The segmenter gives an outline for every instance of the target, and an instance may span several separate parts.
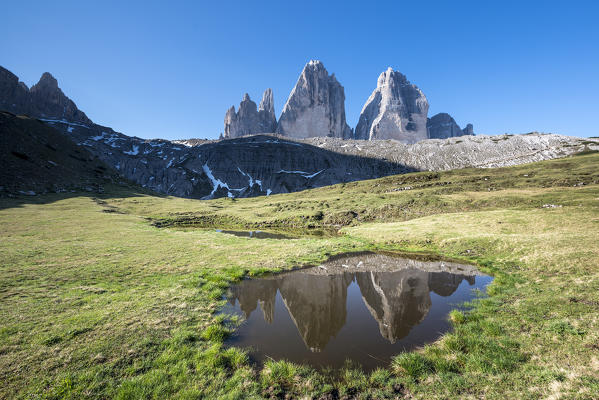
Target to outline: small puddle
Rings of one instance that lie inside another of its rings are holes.
[[[251,347],[251,357],[260,363],[269,358],[277,360],[282,359],[318,367],[340,368],[346,359],[359,363],[365,371],[388,366],[394,355],[434,341],[452,328],[447,320],[448,312],[476,296],[474,289],[483,291],[493,278],[485,275],[472,266],[440,261],[420,261],[379,254],[360,254],[334,259],[320,266],[256,279],[245,280],[231,288],[228,295],[229,302],[221,312],[243,316],[244,321],[227,343],[239,347]]]
[[[242,231],[226,230],[216,229],[216,232],[234,235],[240,237],[246,237],[260,239],[294,239],[294,237],[278,233],[261,231],[260,230],[250,231]]]

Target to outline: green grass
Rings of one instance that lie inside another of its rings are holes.
[[[588,154],[564,159],[500,169],[468,169],[436,173],[426,172],[339,185],[297,193],[249,199],[203,201],[156,196],[126,187],[109,187],[100,200],[87,194],[47,195],[23,199],[0,199],[0,398],[245,398],[249,397],[368,398],[599,398],[599,154]],[[252,366],[243,350],[224,347],[222,343],[233,327],[215,313],[223,303],[222,294],[231,283],[244,277],[320,262],[329,256],[343,252],[375,249],[437,255],[476,263],[495,277],[487,298],[476,299],[466,310],[449,315],[455,330],[417,352],[398,355],[389,368],[366,374],[350,363],[340,371],[319,372],[283,361],[269,361],[261,371]],[[304,236],[295,240],[254,240],[213,232],[214,228],[264,228],[301,234],[307,229],[342,228],[342,236]]]

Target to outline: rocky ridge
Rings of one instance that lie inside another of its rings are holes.
[[[18,77],[11,72],[0,66],[0,110],[34,116],[40,119],[49,120],[67,120],[73,123],[91,124],[91,120],[86,116],[84,112],[80,111],[72,100],[67,97],[58,86],[58,82],[50,73],[46,72],[42,75],[39,81],[29,89],[23,82],[19,81]]]
[[[328,185],[420,170],[443,170],[468,167],[499,167],[566,156],[585,150],[599,150],[599,140],[535,133],[526,135],[472,136],[444,139],[429,139],[410,145],[393,140],[364,141],[325,137],[294,139],[280,135],[260,135],[214,141],[193,139],[178,141],[155,139],[149,140],[128,136],[92,122],[80,110],[67,108],[63,115],[49,114],[50,110],[58,111],[56,104],[74,105],[52,81],[42,85],[49,99],[26,95],[16,77],[4,74],[4,80],[0,79],[0,108],[10,107],[17,113],[39,112],[33,115],[59,131],[125,178],[160,193],[190,198],[243,197],[291,192]],[[268,94],[263,109],[269,111]]]

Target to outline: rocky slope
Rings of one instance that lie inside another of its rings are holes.
[[[485,168],[509,166],[563,157],[584,151],[593,150],[599,150],[599,139],[590,139],[534,132],[526,134],[512,135],[508,134],[492,136],[483,135],[473,136],[464,136],[445,139],[430,139],[409,145],[394,140],[380,141],[345,141],[328,138],[315,138],[303,141],[315,146],[344,154],[350,154],[362,157],[373,157],[400,164],[405,167],[423,171],[435,171],[474,167]]]
[[[342,138],[352,138],[351,128],[347,125],[344,106],[345,98],[344,90],[337,80],[334,75],[329,75],[321,61],[311,60],[304,68],[285,105],[278,123],[277,132],[284,136],[294,138],[305,138],[319,136],[324,136]]]
[[[0,108],[8,107],[19,113],[31,113],[64,134],[88,153],[119,172],[122,176],[143,186],[161,193],[192,198],[243,197],[291,192],[338,183],[373,178],[418,170],[443,170],[473,166],[480,167],[506,166],[565,156],[584,150],[599,149],[599,140],[540,134],[489,136],[467,136],[442,140],[426,140],[410,145],[393,140],[370,141],[320,137],[293,140],[286,136],[260,135],[216,141],[196,140],[171,141],[158,139],[148,140],[128,136],[92,122],[62,92],[47,73],[36,87],[46,96],[33,95],[20,84],[14,75],[4,73],[0,78]],[[268,104],[270,95],[266,94],[262,104],[265,111],[273,110]],[[46,163],[46,156],[39,155],[40,160]],[[321,69],[317,63],[309,68]],[[64,151],[68,153],[70,147],[65,144]],[[2,168],[8,162],[3,157]]]
[[[101,191],[105,183],[119,181],[118,176],[115,171],[93,155],[86,149],[76,145],[64,135],[40,121],[23,116],[19,116],[6,112],[0,112],[0,158],[1,162],[0,175],[0,195],[9,194],[19,194],[32,195],[49,192],[63,192],[72,190]]]
[[[426,124],[429,105],[427,99],[418,87],[410,83],[404,75],[389,68],[381,74],[377,81],[377,86],[363,107],[358,124],[355,131],[355,138],[364,140],[385,139],[394,139],[408,144],[417,142],[428,138]]]
[[[446,113],[439,113],[428,119],[427,124],[427,129],[429,138],[434,139],[443,139],[460,136],[469,135],[474,135],[472,124],[469,124],[462,130],[452,117]]]

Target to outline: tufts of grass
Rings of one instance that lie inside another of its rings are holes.
[[[435,364],[426,356],[418,352],[411,352],[409,353],[403,353],[393,359],[392,363],[392,367],[396,374],[409,377],[415,380],[419,379],[435,372]]]
[[[222,342],[230,335],[230,331],[225,327],[221,325],[209,325],[201,334],[201,338],[208,341],[218,342]]]
[[[597,312],[599,272],[597,268],[599,219],[598,153],[508,168],[409,174],[263,198],[203,201],[158,196],[122,187],[109,187],[98,202],[83,194],[52,194],[29,199],[0,199],[0,378],[0,398],[248,398],[271,397],[306,398],[550,398],[599,398],[596,352],[599,341]],[[473,262],[495,278],[484,295],[449,317],[455,330],[417,352],[398,355],[390,367],[367,374],[351,364],[339,371],[319,371],[282,361],[269,361],[261,371],[252,366],[245,352],[222,345],[230,329],[223,316],[216,316],[228,286],[243,278],[320,262],[333,254],[364,250],[389,250]],[[147,218],[175,227],[178,222],[201,220],[206,227],[230,223],[236,226],[300,231],[328,226],[343,227],[341,236],[303,236],[294,240],[251,240],[194,228],[182,230],[152,227]],[[107,207],[119,212],[103,212]]]

